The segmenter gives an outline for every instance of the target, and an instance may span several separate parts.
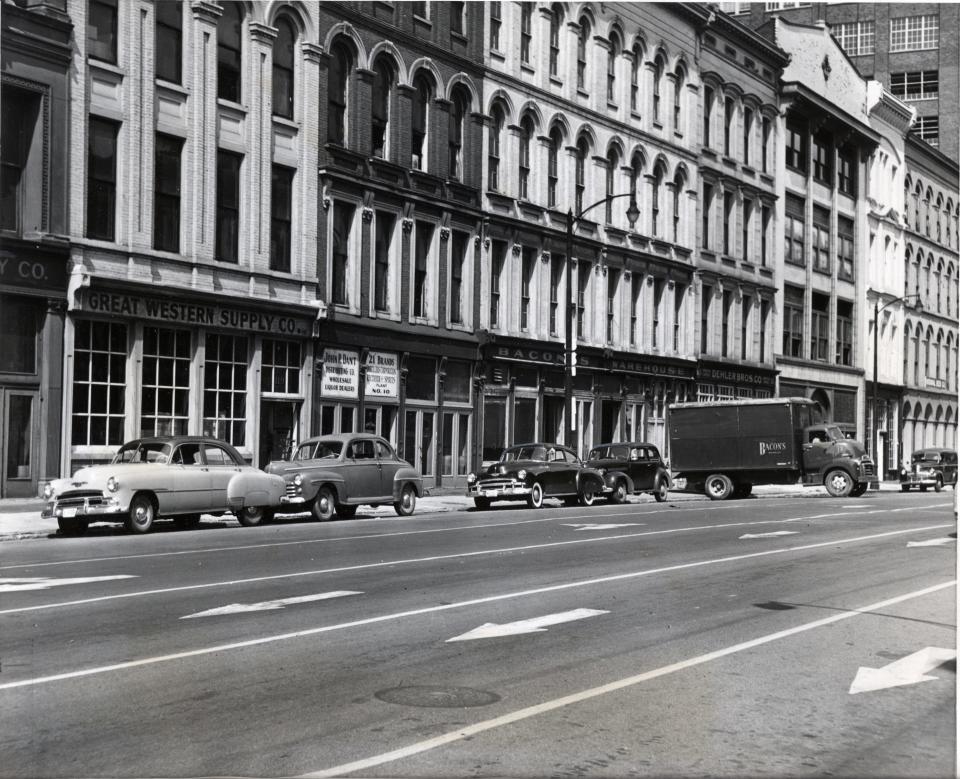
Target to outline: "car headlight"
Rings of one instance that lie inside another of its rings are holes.
[[[294,476],[293,480],[293,484],[298,487],[301,486],[303,479],[302,474],[298,473]]]
[[[119,483],[115,477],[112,476],[108,478],[106,483],[106,487],[109,492],[116,492],[119,488]]]
[[[53,498],[54,494],[54,489],[52,483],[47,483],[43,489],[43,494],[45,499],[49,500]]]
[[[467,477],[467,483],[469,484],[473,484],[477,481],[477,477],[475,473],[470,473]]]
[[[517,479],[521,481],[525,480],[527,476],[527,471],[524,469],[520,469],[517,473]]]

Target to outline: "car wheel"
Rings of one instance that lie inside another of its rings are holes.
[[[531,491],[527,497],[527,502],[529,507],[538,509],[542,507],[544,499],[543,490],[539,482],[534,482],[531,488]]]
[[[87,520],[75,517],[68,518],[60,517],[57,520],[60,533],[64,535],[82,535],[86,533],[88,529],[88,524]]]
[[[489,499],[484,497],[474,497],[474,503],[475,507],[479,510],[486,510],[490,508],[491,503]]]
[[[320,521],[328,521],[333,517],[335,510],[335,498],[332,490],[328,487],[323,486],[318,492],[312,506],[312,512],[315,518]]]
[[[941,492],[943,488],[943,483],[942,479],[938,476],[936,480],[935,486],[934,488],[936,492]]]
[[[580,505],[587,507],[592,506],[595,500],[595,492],[593,487],[587,487],[578,494],[578,501]]]
[[[406,484],[402,489],[400,499],[394,503],[394,507],[397,514],[401,516],[409,516],[413,514],[416,506],[417,498],[416,492],[411,484]]]
[[[358,507],[354,505],[339,504],[335,506],[335,511],[338,516],[347,519],[353,518],[356,515]]]
[[[626,484],[622,481],[618,481],[614,487],[613,491],[608,499],[610,503],[617,504],[622,504],[626,502],[627,494]]]
[[[125,527],[129,532],[139,534],[147,533],[151,528],[156,516],[156,506],[151,495],[144,493],[139,493],[133,497],[130,504],[128,517],[125,522]]]
[[[173,519],[175,526],[181,529],[189,529],[197,527],[200,523],[201,519],[201,514],[189,514],[174,517]]]
[[[828,472],[824,480],[824,485],[831,496],[836,497],[848,497],[853,489],[854,483],[849,474],[845,471],[839,469],[835,469]]]
[[[272,517],[272,512],[263,507],[255,506],[246,506],[236,514],[238,520],[241,525],[245,527],[251,527],[268,523]]]
[[[725,500],[731,497],[733,490],[733,484],[730,478],[724,474],[712,474],[705,480],[704,487],[705,494],[712,500]]]
[[[665,502],[668,496],[668,488],[666,480],[660,479],[657,484],[653,493],[654,498],[658,502]]]

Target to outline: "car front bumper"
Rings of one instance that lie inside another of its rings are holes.
[[[921,487],[935,487],[937,482],[936,476],[922,476],[914,474],[910,474],[909,476],[902,476],[900,482],[902,486]]]
[[[51,501],[41,510],[41,518],[113,517],[127,514],[127,507],[123,506],[116,498],[85,498],[81,500],[57,501]]]
[[[530,487],[517,482],[489,484],[479,482],[467,488],[467,497],[495,500],[525,499],[532,492]]]

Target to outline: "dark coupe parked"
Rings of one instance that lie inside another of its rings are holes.
[[[587,465],[603,473],[604,483],[603,494],[613,503],[624,503],[629,494],[651,494],[659,503],[666,500],[670,483],[669,472],[656,446],[645,442],[601,444],[591,450],[587,459]]]
[[[525,500],[530,507],[540,508],[546,498],[560,498],[569,505],[592,505],[594,498],[604,487],[600,472],[586,466],[573,451],[560,445],[541,443],[530,443],[510,447],[504,450],[499,460],[480,471],[468,476],[467,497],[473,497],[477,509],[488,509],[492,501],[508,501]]]

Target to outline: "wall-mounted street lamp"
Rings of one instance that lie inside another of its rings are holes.
[[[874,305],[873,371],[872,404],[872,429],[864,444],[868,453],[872,450],[871,438],[875,444],[879,427],[878,418],[877,392],[878,388],[878,353],[879,331],[879,313],[891,305],[898,303],[906,303],[915,298],[914,311],[922,312],[923,308],[920,295],[915,293],[891,299],[882,305],[879,305],[879,293]],[[877,480],[881,478],[884,463],[880,462],[880,452],[874,452],[874,459],[877,472]]]
[[[632,230],[640,214],[636,201],[635,192],[632,188],[630,192],[610,195],[582,209],[575,215],[572,209],[568,210],[566,228],[566,316],[565,339],[565,424],[564,445],[574,448],[573,436],[575,431],[575,410],[573,402],[573,378],[575,373],[573,329],[575,324],[574,315],[576,308],[574,304],[572,279],[573,269],[573,232],[575,223],[582,219],[590,210],[618,198],[629,197],[630,201],[626,214]]]

